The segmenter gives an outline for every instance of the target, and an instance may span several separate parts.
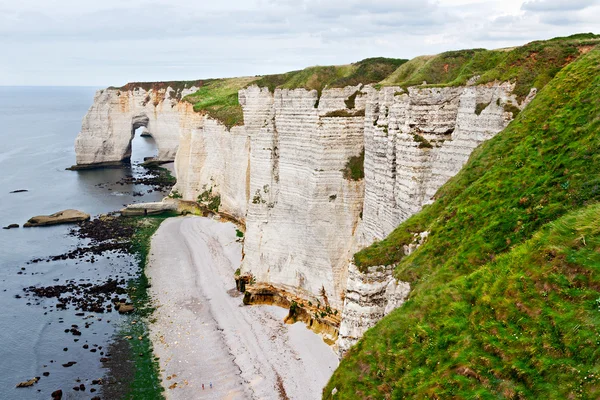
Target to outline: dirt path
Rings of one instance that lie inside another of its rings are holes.
[[[287,325],[282,322],[287,310],[269,306],[244,306],[236,291],[233,275],[241,260],[241,245],[236,240],[235,225],[198,217],[169,218],[161,226],[153,238],[147,273],[152,285],[150,291],[158,308],[155,314],[156,322],[150,326],[156,354],[159,358],[167,399],[275,399],[288,397],[292,399],[321,399],[321,390],[338,364],[337,356],[320,338],[301,324]]]

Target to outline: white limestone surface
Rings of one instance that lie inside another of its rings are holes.
[[[135,87],[131,89],[109,88],[97,91],[92,105],[83,119],[81,131],[75,140],[76,163],[80,166],[120,162],[129,158],[131,154],[131,141],[137,128],[144,126],[155,140],[158,148],[158,160],[174,160],[179,143],[179,139],[181,132],[181,123],[188,115],[193,117],[193,109],[177,99],[195,91],[196,87],[181,90],[177,98],[173,97],[176,92],[170,87],[159,89],[151,89],[147,91],[141,87]]]

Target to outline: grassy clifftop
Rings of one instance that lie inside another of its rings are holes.
[[[381,321],[347,355],[323,392],[326,399],[337,386],[336,399],[368,398],[599,398],[600,389],[600,205],[600,49],[587,49],[588,53],[561,70],[556,75],[509,127],[476,150],[463,170],[439,190],[434,203],[398,227],[390,236],[355,255],[355,262],[360,266],[397,263],[396,276],[411,283],[412,290],[409,301]],[[427,242],[407,258],[402,255],[402,245],[412,240],[413,232],[431,231]]]
[[[524,98],[532,87],[539,89],[543,88],[556,74],[559,70],[600,42],[600,36],[592,34],[578,34],[572,36],[541,41],[535,41],[515,48],[495,50],[475,49],[444,52],[435,56],[423,56],[415,58],[400,67],[379,84],[386,86],[418,86],[426,82],[426,86],[456,86],[465,85],[473,76],[480,76],[474,83],[482,84],[494,81],[511,81],[516,83],[515,92],[519,98]]]
[[[303,70],[290,72],[282,74],[240,78],[216,79],[204,81],[196,93],[187,96],[183,99],[194,104],[194,110],[207,113],[211,117],[220,121],[229,129],[234,126],[243,124],[243,112],[238,100],[238,91],[250,85],[256,84],[260,87],[268,87],[272,92],[276,88],[292,89],[303,88],[310,90],[317,90],[320,94],[325,87],[341,87],[352,85],[375,83],[385,78],[406,60],[402,60],[382,58],[365,59],[355,64],[340,66],[323,66],[310,67]]]
[[[201,88],[195,93],[187,96],[183,99],[192,103],[196,111],[203,112],[220,121],[229,129],[234,126],[243,124],[243,114],[237,95],[239,90],[254,84],[273,91],[277,88],[317,90],[319,97],[324,88],[331,88],[371,84],[376,87],[387,86],[455,86],[464,85],[475,76],[480,76],[475,83],[482,84],[493,80],[516,82],[515,93],[520,98],[524,98],[532,87],[540,89],[551,80],[558,71],[600,42],[600,35],[588,34],[579,34],[567,37],[535,42],[511,49],[492,50],[476,49],[452,51],[433,56],[421,56],[410,60],[390,58],[369,58],[349,65],[331,66],[316,66],[280,74],[248,77],[167,82],[134,82],[115,89],[130,90],[140,87],[147,91],[172,88],[171,97],[181,99],[182,90],[195,86]]]

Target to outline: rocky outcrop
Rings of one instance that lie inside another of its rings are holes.
[[[68,209],[49,215],[42,215],[33,217],[28,220],[22,227],[31,227],[52,225],[70,223],[80,222],[85,221],[90,219],[90,215],[86,213],[76,210],[72,209]]]
[[[142,203],[138,203],[130,204],[120,211],[121,215],[126,216],[134,216],[153,215],[160,214],[166,212],[173,211],[173,212],[178,210],[178,205],[176,200],[167,198],[160,202]]]
[[[339,333],[338,350],[341,357],[362,337],[364,333],[386,315],[403,304],[408,296],[410,289],[409,284],[392,278],[394,266],[377,266],[371,267],[364,273],[359,271],[354,264],[350,262],[349,271],[341,323]]]
[[[182,89],[178,92],[170,87],[146,89],[134,86],[126,89],[109,88],[97,91],[92,105],[83,120],[81,132],[75,141],[76,163],[75,169],[119,164],[124,161],[128,161],[131,155],[131,142],[137,128],[146,127],[145,131],[155,139],[158,150],[158,161],[174,160],[179,143],[179,139],[185,124],[198,115],[187,102],[180,102],[181,97],[196,91],[197,87]]]

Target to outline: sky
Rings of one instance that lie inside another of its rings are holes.
[[[33,85],[116,86],[132,81],[160,81],[257,75],[284,72],[314,65],[333,65],[346,64],[370,57],[411,58],[420,55],[467,48],[499,48],[524,44],[530,41],[585,32],[600,33],[600,0],[419,0],[194,0],[0,0],[0,85]]]

